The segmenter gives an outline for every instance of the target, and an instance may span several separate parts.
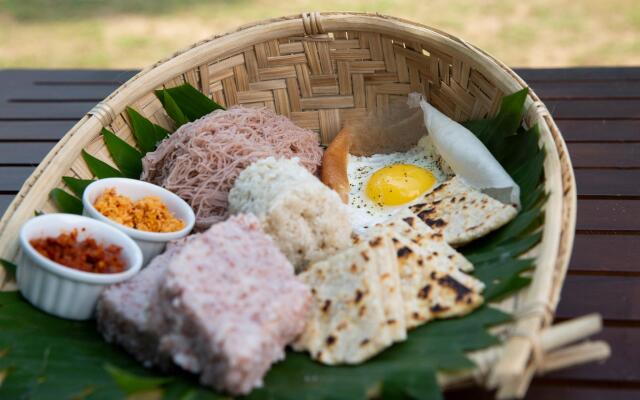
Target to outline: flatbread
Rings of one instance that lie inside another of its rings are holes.
[[[465,272],[470,272],[474,269],[473,264],[446,242],[442,233],[438,233],[427,225],[412,212],[407,209],[398,213],[390,220],[382,225],[391,229],[397,234],[405,237],[420,247],[425,256],[431,257],[432,262],[445,269],[453,268]]]
[[[419,218],[437,232],[443,234],[445,241],[455,247],[460,246],[483,236],[504,225],[516,216],[517,210],[515,206],[510,204],[504,204],[481,192],[468,186],[462,179],[456,176],[433,190],[420,201],[409,207]]]
[[[439,238],[431,239],[431,235],[439,235],[434,233],[419,237],[419,243],[412,239],[416,237],[415,229],[411,226],[419,226],[413,221],[417,217],[400,214],[385,225],[373,227],[370,233],[377,234],[392,229],[392,241],[395,247],[404,307],[406,328],[410,329],[434,319],[465,315],[483,303],[483,298],[481,294],[485,284],[460,270],[458,265],[438,251],[446,248],[459,255],[459,258],[470,264],[467,260]]]
[[[482,291],[485,285],[480,281],[454,268],[447,268],[435,262],[433,258],[423,253],[420,247],[413,242],[402,239],[399,241],[403,246],[397,251],[398,267],[402,291],[407,329],[413,328],[434,319],[465,315],[483,303]]]
[[[297,276],[310,287],[313,297],[310,315],[304,332],[292,346],[297,350],[308,350],[312,358],[330,365],[345,363],[350,364],[360,363],[380,352],[394,342],[406,339],[406,331],[402,297],[394,247],[389,232],[381,232],[327,259],[313,264],[304,272]]]

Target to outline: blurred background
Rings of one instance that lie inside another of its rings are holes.
[[[27,67],[141,68],[194,42],[257,20],[309,11],[338,10],[377,12],[410,19],[457,35],[489,52],[509,65],[519,67],[605,65],[640,65],[640,0],[534,0],[524,1],[490,0],[352,0],[348,2],[334,0],[38,0],[0,0],[0,68]]]

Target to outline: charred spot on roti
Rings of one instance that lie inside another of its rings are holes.
[[[399,242],[397,238],[393,237],[395,238],[392,238],[392,241],[394,244]]]
[[[440,278],[439,277],[438,282],[443,286],[451,288],[456,294],[456,301],[460,301],[473,292],[470,289],[455,279],[448,275],[445,276]]]
[[[405,246],[397,250],[397,256],[401,258],[405,257],[411,254],[412,252],[412,251],[409,247]]]
[[[418,293],[418,297],[421,299],[427,299],[429,295],[431,289],[431,285],[430,284],[426,284],[423,288],[422,287]]]
[[[365,261],[369,261],[370,259],[370,258],[367,252],[365,251],[363,251],[360,253],[362,257]]]
[[[418,312],[413,312],[412,314],[412,318],[416,320],[419,320],[420,318],[420,316]]]
[[[341,331],[347,328],[347,323],[345,322],[341,322],[336,328],[337,331]]]
[[[447,187],[449,183],[447,181],[439,186],[433,189],[432,193],[438,192],[439,191]]]
[[[415,219],[412,217],[405,217],[407,218],[403,218],[403,221],[409,225],[409,226],[413,227],[414,225]]]
[[[397,321],[394,319],[390,319],[386,321],[387,325],[392,325],[396,323]]]
[[[425,203],[420,203],[413,205],[409,207],[412,211],[417,212],[423,208],[428,204]]]
[[[376,247],[382,244],[383,240],[382,237],[378,236],[373,239],[369,241],[370,246],[372,247]]]
[[[416,215],[420,218],[420,219],[424,221],[427,219],[429,219],[429,215],[430,215],[436,211],[434,208],[427,208],[422,210]]]
[[[331,301],[332,300],[328,299],[323,303],[323,305],[321,309],[323,313],[327,313],[329,310],[331,305]]]
[[[362,300],[364,293],[359,289],[357,289],[356,292],[355,296],[354,301],[356,304],[358,303]]]
[[[460,199],[461,203],[462,202],[466,200],[466,196],[462,196]]]
[[[367,309],[365,305],[361,306],[358,312],[358,314],[361,318],[362,317],[366,314],[366,309]]]
[[[370,344],[370,339],[364,339],[360,342],[360,346],[366,346],[369,342]]]
[[[424,260],[421,258],[420,257],[417,261],[417,264],[422,267],[424,264]]]
[[[333,345],[336,341],[337,340],[335,336],[331,335],[329,335],[326,339],[326,344],[329,346]]]
[[[437,279],[437,275],[435,271],[432,271],[430,274],[430,278],[433,280]]]
[[[447,225],[447,224],[448,223],[440,218],[434,219],[426,218],[428,219],[424,219],[424,222],[431,227],[441,228]]]
[[[436,303],[434,306],[430,307],[430,311],[435,314],[441,313],[447,311],[449,308]]]

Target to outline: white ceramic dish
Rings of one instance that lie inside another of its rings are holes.
[[[172,192],[151,183],[127,178],[105,178],[92,183],[84,191],[82,200],[84,209],[83,214],[113,226],[130,236],[139,245],[143,255],[143,268],[155,256],[163,251],[168,241],[182,238],[189,234],[195,224],[195,214],[189,205],[183,200]],[[164,233],[148,232],[127,227],[109,219],[94,208],[93,204],[102,193],[109,188],[116,188],[118,194],[126,196],[135,201],[147,196],[158,196],[167,206],[173,215],[185,222],[185,227],[180,231]]]
[[[100,293],[107,285],[127,280],[138,272],[142,265],[142,253],[136,243],[124,233],[102,222],[87,217],[68,214],[46,214],[28,220],[20,229],[20,242],[22,253],[17,272],[17,282],[20,292],[30,303],[48,313],[68,319],[83,320],[91,318]],[[43,256],[32,247],[29,241],[36,238],[56,236],[63,232],[71,232],[74,228],[78,228],[78,241],[92,236],[98,243],[108,245],[113,244],[122,247],[122,255],[128,269],[121,273],[103,274],[80,271],[62,265]]]

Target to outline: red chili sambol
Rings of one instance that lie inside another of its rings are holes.
[[[118,273],[125,271],[125,263],[121,257],[122,247],[112,244],[107,246],[97,243],[95,239],[88,237],[81,241],[78,240],[78,233],[77,229],[73,229],[70,233],[64,232],[56,237],[47,237],[32,239],[29,243],[33,246],[35,250],[45,257],[55,262],[74,269],[86,272],[99,273]]]

